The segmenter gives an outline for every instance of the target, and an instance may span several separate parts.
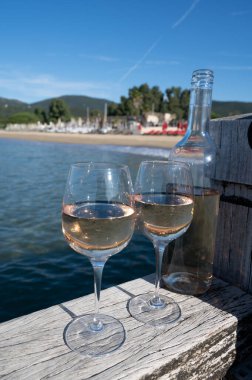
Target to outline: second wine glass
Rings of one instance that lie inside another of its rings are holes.
[[[193,185],[190,167],[183,163],[171,161],[145,161],[140,164],[135,186],[135,204],[137,209],[139,224],[144,233],[152,242],[155,248],[156,260],[156,271],[155,290],[154,294],[142,294],[131,299],[129,303],[129,311],[134,318],[142,322],[158,326],[173,322],[179,318],[181,314],[180,306],[173,300],[169,297],[159,294],[161,275],[161,269],[164,250],[170,242],[184,233],[188,228],[192,220],[193,214]]]

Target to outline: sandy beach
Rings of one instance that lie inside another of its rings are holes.
[[[0,130],[0,138],[4,138],[25,140],[47,142],[69,143],[74,144],[108,144],[113,145],[136,146],[154,147],[161,148],[170,148],[176,144],[181,138],[181,136],[158,136],[128,135],[124,135],[120,134],[116,135],[109,134],[105,135],[99,134],[78,134],[56,133],[34,132],[12,132]]]

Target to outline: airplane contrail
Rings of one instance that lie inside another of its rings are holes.
[[[119,82],[120,83],[128,77],[132,72],[136,70],[139,66],[146,58],[157,45],[158,43],[162,37],[161,35],[148,49],[142,57],[131,67],[129,69],[120,79]]]
[[[157,45],[162,37],[161,35],[148,49],[142,57],[131,67],[128,70],[119,80],[118,83],[120,83],[126,79],[132,72],[136,70],[151,52]],[[186,19],[196,6],[197,4],[200,0],[194,0],[192,4],[188,10],[172,25],[172,29],[176,28],[178,26]]]
[[[188,10],[172,25],[172,29],[176,28],[178,26],[186,19],[196,6],[197,4],[200,0],[194,0],[192,4]]]

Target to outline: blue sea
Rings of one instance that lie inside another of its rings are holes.
[[[61,227],[61,203],[68,171],[71,164],[75,162],[86,161],[101,161],[123,163],[128,165],[134,182],[140,162],[146,159],[168,159],[169,150],[140,147],[124,147],[37,142],[6,139],[0,139],[0,202],[1,206],[0,219],[0,322],[4,321],[72,299],[88,294],[93,292],[93,274],[91,266],[87,258],[72,251],[63,238]],[[109,259],[105,266],[103,277],[102,289],[155,272],[155,262],[153,246],[146,238],[137,232],[126,249]]]

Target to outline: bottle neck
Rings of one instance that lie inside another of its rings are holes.
[[[203,134],[207,131],[210,118],[212,98],[212,89],[206,88],[192,88],[191,90],[188,126],[189,131],[194,134]]]

